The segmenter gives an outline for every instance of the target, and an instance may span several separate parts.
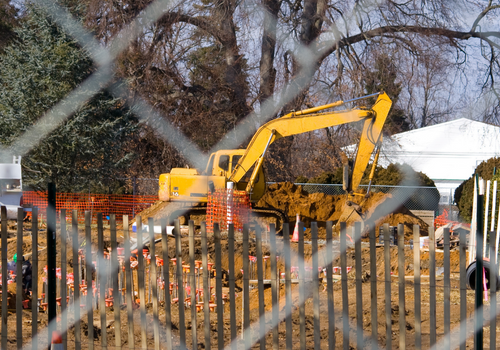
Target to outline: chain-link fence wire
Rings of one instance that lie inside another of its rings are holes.
[[[372,185],[371,188],[371,193],[378,193],[391,194],[393,198],[397,200],[410,210],[430,210],[434,211],[438,210],[438,206],[440,198],[440,193],[436,187],[406,186],[394,186]],[[303,190],[308,193],[323,193],[327,195],[344,195],[347,193],[340,184],[320,184],[296,183],[296,185],[301,185]],[[368,190],[368,185],[359,185],[361,192]]]
[[[165,0],[156,0],[143,11],[111,41],[106,49],[77,22],[66,9],[49,0],[35,1],[46,9],[54,21],[88,50],[98,69],[68,96],[49,111],[34,125],[16,140],[10,148],[2,147],[1,153],[24,155],[28,152],[97,93],[103,89],[110,88],[114,95],[125,100],[142,122],[154,124],[159,136],[165,140],[184,156],[195,167],[201,168],[206,162],[207,156],[193,143],[146,101],[139,99],[131,99],[132,94],[122,85],[108,86],[114,77],[113,72],[113,60],[146,28],[156,21],[176,3]],[[259,120],[262,124],[276,114],[282,107],[293,99],[310,83],[315,72],[315,66],[321,56],[338,43],[342,36],[338,29],[332,27],[331,36],[316,40],[310,45],[319,49],[315,51],[297,42],[293,42],[294,50],[289,51],[302,69],[279,93],[282,97],[278,104],[270,98],[262,104],[257,118],[257,112],[251,113],[245,120],[225,136],[213,149],[231,149],[239,146],[240,141],[248,139],[255,131],[258,125],[249,121]],[[360,8],[355,11],[342,13],[347,23],[355,23],[356,13]],[[405,203],[416,191],[403,193],[396,189],[398,199]],[[367,10],[378,5],[377,1],[366,1],[358,6]],[[478,100],[471,108],[482,109],[487,101],[483,98]],[[396,209],[388,206],[382,211],[387,214]],[[256,5],[260,10],[266,13],[266,9]],[[408,179],[408,186],[412,185],[412,179]],[[364,332],[361,328],[357,332]],[[258,325],[258,321],[252,325]]]
[[[159,182],[158,178],[128,177],[118,178],[114,178],[94,177],[96,178],[86,177],[84,178],[76,177],[72,180],[78,183],[78,190],[73,191],[70,193],[81,193],[96,194],[141,195],[158,195],[159,186]],[[31,189],[25,186],[24,191],[30,191]]]

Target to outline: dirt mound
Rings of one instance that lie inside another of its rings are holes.
[[[297,213],[308,229],[312,222],[317,222],[319,227],[319,237],[324,238],[326,221],[333,221],[336,225],[344,211],[348,210],[345,195],[327,195],[323,193],[308,193],[303,190],[302,186],[291,183],[277,183],[269,186],[266,193],[257,204],[258,206],[278,208],[287,214],[291,223],[295,224],[295,217]],[[403,223],[406,237],[413,237],[413,225],[419,225],[421,235],[428,235],[428,225],[394,200],[390,194],[374,193],[360,204],[364,217],[364,232],[365,236],[370,227],[376,226],[377,237],[380,225],[387,223],[393,227]],[[347,220],[348,224],[354,222],[355,215]],[[311,234],[309,228],[306,232],[306,238]]]
[[[344,213],[350,209],[346,205],[346,195],[327,195],[323,193],[314,193],[310,194],[304,191],[302,186],[288,182],[269,185],[265,194],[258,202],[256,206],[275,208],[279,209],[288,215],[291,227],[295,224],[296,213],[304,223],[306,228],[305,238],[310,238],[310,228],[312,222],[317,222],[319,228],[318,237],[324,239],[326,235],[325,227],[328,220],[336,224]],[[363,213],[364,229],[363,233],[366,237],[369,228],[375,225],[377,237],[380,225],[387,223],[392,226],[404,224],[405,236],[409,239],[413,237],[413,225],[420,225],[420,234],[424,236],[428,235],[428,225],[395,200],[390,194],[374,193],[367,199],[362,201],[360,205]],[[159,201],[139,214],[145,224],[148,217],[153,217],[158,224],[160,219],[167,217],[171,213],[183,207],[177,203],[168,203]],[[359,215],[353,215],[344,220],[350,225],[359,219]]]
[[[279,209],[288,215],[291,222],[295,222],[295,215],[298,214],[303,222],[309,227],[311,222],[315,221],[321,223],[331,220],[335,213],[340,210],[339,203],[341,205],[340,196],[332,196],[321,193],[317,193],[309,194],[302,189],[302,186],[288,183],[278,183],[268,186],[266,193],[258,202],[256,206],[263,207],[270,207]]]

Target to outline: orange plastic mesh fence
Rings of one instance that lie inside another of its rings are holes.
[[[465,226],[470,227],[470,224],[466,224],[455,221],[449,219],[449,214],[448,210],[444,209],[442,214],[436,217],[434,221],[434,225],[436,229],[440,227],[444,226],[450,223],[454,225],[457,224],[461,224]]]
[[[250,202],[248,193],[244,191],[240,191],[228,189],[218,189],[208,195],[207,216],[206,220],[208,232],[213,232],[213,227],[214,223],[219,223],[220,229],[227,230],[228,226],[228,222],[234,224],[235,230],[242,231],[243,225],[249,222],[250,210]]]
[[[131,218],[158,201],[158,196],[154,195],[125,195],[103,194],[67,193],[56,193],[56,209],[58,212],[62,209],[67,209],[67,217],[71,217],[70,210],[78,210],[78,221],[83,223],[85,211],[91,211],[94,221],[97,213],[102,213],[105,218],[111,214],[116,214],[116,221],[122,221],[123,215],[127,215]],[[46,216],[47,200],[47,192],[23,191],[23,203],[26,205],[31,205],[39,208],[39,214]]]

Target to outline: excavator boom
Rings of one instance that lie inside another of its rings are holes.
[[[228,181],[238,183],[258,160],[262,158],[265,150],[269,144],[281,138],[329,127],[362,121],[364,122],[363,128],[356,158],[353,169],[350,188],[355,191],[358,187],[371,156],[381,135],[382,129],[392,104],[391,100],[385,93],[381,93],[371,109],[355,108],[357,109],[318,113],[321,110],[342,105],[342,101],[302,111],[290,113],[280,118],[272,120],[258,129],[249,144],[243,156],[235,167]],[[263,164],[261,160],[258,164]]]

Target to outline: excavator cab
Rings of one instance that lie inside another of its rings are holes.
[[[229,179],[230,176],[235,167],[243,156],[245,152],[245,149],[239,149],[235,150],[220,150],[213,153],[210,157],[203,175],[223,176]],[[252,191],[250,194],[250,198],[251,202],[257,202],[264,194],[266,185],[264,172],[261,167],[258,171],[254,186]],[[255,166],[255,163],[246,173],[244,177],[239,181],[235,183],[235,189],[245,191]]]

